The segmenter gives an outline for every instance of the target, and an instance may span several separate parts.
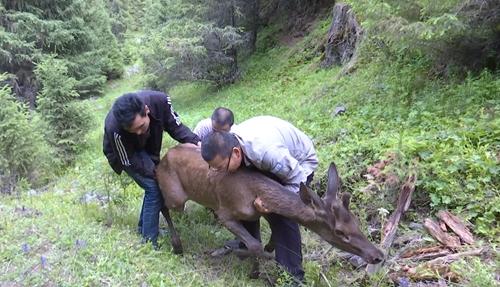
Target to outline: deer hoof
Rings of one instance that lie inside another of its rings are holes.
[[[252,270],[249,274],[249,278],[252,279],[258,279],[260,275],[260,271],[258,270]]]
[[[264,250],[265,251],[271,253],[275,250],[274,242],[270,241],[271,242],[267,242],[269,243],[265,245]]]
[[[183,254],[183,249],[182,244],[179,238],[172,237],[171,242],[173,249],[173,253],[179,255]]]
[[[258,279],[260,275],[259,269],[259,265],[260,265],[258,260],[254,260],[252,266],[252,268],[249,274],[249,278],[252,279]]]

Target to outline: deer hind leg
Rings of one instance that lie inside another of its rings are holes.
[[[166,207],[170,210],[174,210],[180,212],[184,210],[186,201],[188,200],[186,193],[185,193],[180,181],[175,173],[169,173],[164,176],[158,178],[159,185],[164,199],[164,203]]]
[[[182,254],[183,250],[182,243],[178,234],[171,219],[168,208],[167,207],[163,207],[161,211],[168,225],[170,231],[171,237],[171,243],[173,248],[174,254]]]

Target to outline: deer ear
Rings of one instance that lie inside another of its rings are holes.
[[[324,199],[326,204],[329,205],[337,198],[337,193],[339,189],[340,181],[335,163],[331,162],[328,172],[328,177],[327,190],[325,194],[325,198]]]
[[[346,209],[349,209],[349,205],[351,197],[351,194],[347,192],[343,192],[341,197],[342,203]]]
[[[299,194],[302,201],[307,205],[311,207],[316,210],[319,210],[324,209],[324,204],[320,197],[317,194],[317,193],[308,188],[304,183],[300,184]]]

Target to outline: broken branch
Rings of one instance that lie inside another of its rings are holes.
[[[437,213],[438,218],[443,221],[446,225],[466,243],[469,244],[473,244],[474,242],[473,236],[472,234],[462,221],[456,216],[450,213],[449,211],[442,210]]]
[[[451,248],[456,248],[460,246],[460,241],[458,237],[449,234],[442,231],[438,223],[437,223],[433,220],[429,218],[426,218],[424,222],[424,226],[429,233],[431,235],[441,243],[446,246],[450,247]]]

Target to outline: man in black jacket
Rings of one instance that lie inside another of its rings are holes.
[[[155,177],[155,167],[159,162],[163,131],[167,131],[171,137],[181,143],[189,143],[198,144],[200,140],[198,136],[182,124],[177,113],[173,110],[169,96],[161,92],[145,90],[134,93],[124,94],[116,100],[111,110],[106,117],[104,130],[103,149],[109,163],[115,172],[119,174],[124,170],[140,186],[146,191],[144,197],[139,220],[138,229],[146,241],[151,241],[156,249],[158,235],[159,213],[163,205],[163,199]]]

